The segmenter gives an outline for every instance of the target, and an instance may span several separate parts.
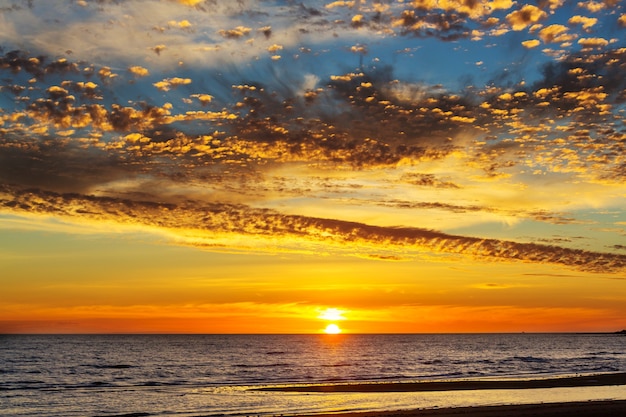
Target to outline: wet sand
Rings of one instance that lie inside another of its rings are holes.
[[[542,379],[518,380],[474,380],[403,382],[391,383],[364,383],[326,384],[283,386],[264,387],[255,389],[261,391],[302,392],[342,392],[365,393],[388,392],[415,392],[438,391],[473,390],[502,389],[527,389],[571,387],[626,385],[626,373],[612,373],[606,374],[565,377],[558,377]]]
[[[617,401],[597,401],[562,403],[536,404],[492,406],[466,407],[443,409],[412,410],[353,413],[332,413],[315,415],[315,417],[621,417],[626,416],[626,399]]]
[[[265,391],[359,393],[395,392],[457,391],[461,390],[534,389],[569,387],[616,386],[626,385],[626,373],[607,374],[525,380],[428,381],[420,382],[340,384],[267,387],[258,389]],[[587,401],[533,404],[504,405],[389,411],[334,413],[317,414],[316,417],[626,417],[626,400],[609,400],[605,401]]]

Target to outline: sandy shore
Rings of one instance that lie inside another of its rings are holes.
[[[353,413],[332,413],[315,415],[315,417],[621,417],[626,416],[626,400],[618,401],[597,401],[562,403],[516,405],[468,407],[439,409],[395,411]]]
[[[326,384],[263,387],[254,390],[267,391],[298,392],[352,392],[356,393],[395,392],[453,391],[458,390],[514,389],[525,389],[596,386],[626,385],[626,373],[613,373],[609,374],[590,375],[569,377],[558,377],[542,379],[518,380],[469,380],[447,381],[402,382],[392,383],[368,383]]]
[[[365,393],[442,391],[518,389],[538,389],[568,387],[582,387],[619,386],[626,385],[626,373],[606,374],[523,380],[486,380],[436,381],[389,383],[365,383],[266,387],[258,389],[265,391],[303,392]],[[486,406],[409,410],[317,414],[316,417],[626,417],[626,400],[609,400],[605,401],[595,401]]]

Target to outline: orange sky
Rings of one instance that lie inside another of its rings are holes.
[[[53,2],[17,3],[0,14],[0,226],[0,333],[57,332],[318,333],[334,322],[344,333],[617,331],[626,327],[626,140],[625,130],[626,11],[622,2],[542,2],[538,5],[509,1],[445,2],[377,1],[287,3],[130,0],[125,2]],[[343,311],[340,318],[323,316],[329,307]]]

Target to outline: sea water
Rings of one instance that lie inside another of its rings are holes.
[[[265,386],[298,384],[425,381],[430,380],[536,378],[626,371],[626,337],[618,334],[423,334],[401,335],[345,335],[0,335],[0,414],[4,416],[143,416],[271,415],[288,414],[513,403],[574,399],[607,399],[619,397],[611,387],[565,388],[546,390],[492,390],[465,392],[405,393],[356,393],[346,394],[263,392],[250,389]]]

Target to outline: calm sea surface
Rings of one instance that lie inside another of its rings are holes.
[[[414,381],[419,380],[537,377],[626,371],[626,337],[621,335],[597,334],[517,334],[445,335],[63,335],[22,335],[0,336],[0,413],[4,416],[118,416],[124,414],[154,416],[266,415],[347,410],[351,411],[528,402],[534,399],[561,401],[565,398],[602,399],[615,398],[615,389],[605,388],[429,393],[331,394],[282,393],[250,391],[250,387],[289,384]]]

